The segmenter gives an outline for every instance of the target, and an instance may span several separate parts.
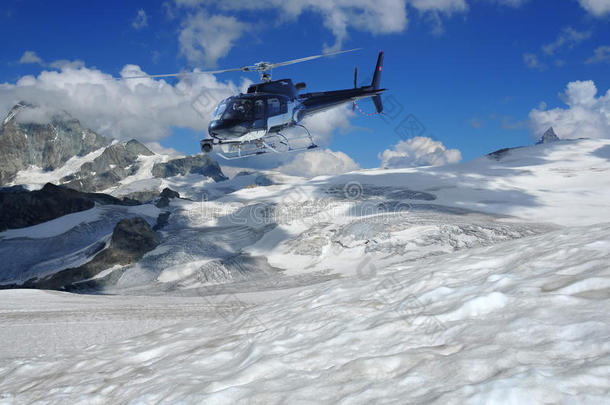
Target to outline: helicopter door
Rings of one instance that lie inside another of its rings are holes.
[[[252,127],[254,129],[266,129],[265,110],[265,99],[259,99],[254,102],[254,121]]]
[[[285,99],[275,98],[269,98],[267,101],[267,125],[268,129],[275,127],[284,125],[287,120],[287,108]]]

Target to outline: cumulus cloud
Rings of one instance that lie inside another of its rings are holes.
[[[428,137],[423,137],[419,136],[410,139],[401,141],[395,145],[393,149],[387,149],[378,155],[381,162],[381,167],[386,168],[399,168],[419,166],[433,166],[459,162],[462,158],[460,150],[454,149],[447,149],[442,142],[434,140]]]
[[[254,2],[250,2],[238,0],[226,0],[222,2],[216,2],[208,0],[176,0],[177,6],[190,7],[196,7],[202,5],[213,5],[219,9],[226,11],[255,10],[270,9],[276,10],[279,15],[279,22],[292,22],[305,12],[312,12],[321,15],[324,26],[333,33],[335,40],[334,44],[325,46],[327,51],[340,49],[343,43],[348,36],[348,28],[370,32],[374,34],[383,34],[401,32],[407,27],[407,20],[406,2],[402,0],[380,0],[373,2],[366,0],[330,0],[326,1],[312,0],[261,0]],[[436,9],[464,0],[432,0],[436,5]],[[418,0],[413,0],[422,8],[431,8],[425,5],[428,1],[422,2]]]
[[[610,1],[606,0],[578,0],[581,6],[588,12],[593,15],[597,17],[602,17],[610,14]]]
[[[324,45],[325,50],[329,51],[341,49],[344,43],[349,37],[349,30],[355,30],[372,33],[373,35],[397,33],[404,31],[409,24],[408,11],[413,10],[417,11],[433,24],[433,32],[439,33],[443,30],[442,17],[449,17],[457,13],[465,13],[470,9],[467,0],[327,0],[260,0],[256,1],[226,0],[219,2],[212,0],[174,0],[177,8],[192,10],[200,10],[204,8],[214,8],[225,12],[261,10],[274,10],[278,13],[276,23],[294,22],[304,13],[313,13],[319,15],[325,28],[329,30],[334,36],[334,43]],[[489,0],[503,6],[517,7],[529,0]]]
[[[298,154],[290,163],[280,166],[277,170],[286,174],[305,177],[313,177],[323,175],[332,175],[344,173],[359,169],[359,166],[349,156],[342,152],[338,151],[332,151],[328,149],[322,150],[314,150]]]
[[[68,60],[57,60],[47,63],[41,58],[33,51],[25,51],[17,63],[22,64],[37,64],[46,67],[61,70],[65,68],[77,68],[84,67],[84,62],[80,60],[76,60],[72,61]]]
[[[597,97],[598,89],[593,81],[575,81],[568,84],[565,91],[561,96],[568,108],[558,108],[547,110],[534,109],[530,112],[529,116],[534,136],[538,137],[547,129],[552,126],[560,138],[564,139],[585,138],[610,138],[610,89],[603,95]]]
[[[186,57],[189,62],[196,63],[204,63],[208,66],[216,66],[217,60],[227,55],[238,39],[249,29],[248,25],[239,21],[234,17],[230,16],[214,15],[209,15],[202,11],[200,11],[195,14],[190,15],[184,20],[179,36],[180,51]]]
[[[85,67],[75,67],[67,63],[61,71],[43,71],[37,76],[24,76],[15,83],[0,83],[0,110],[7,112],[14,104],[22,100],[38,106],[28,119],[38,122],[46,120],[55,113],[66,111],[79,120],[86,126],[105,136],[121,139],[137,138],[143,142],[156,141],[170,134],[173,126],[189,128],[195,130],[206,131],[212,111],[219,101],[238,92],[251,82],[245,81],[241,84],[241,88],[231,82],[219,82],[213,75],[205,74],[184,76],[174,86],[162,80],[145,79],[117,80],[99,70]],[[123,77],[144,74],[141,69],[134,65],[126,65],[121,73]]]
[[[148,26],[148,16],[145,10],[140,8],[137,12],[136,16],[132,23],[132,27],[137,30],[145,27]]]
[[[26,50],[21,57],[18,62],[18,63],[23,64],[43,64],[43,62],[41,58],[33,51]]]

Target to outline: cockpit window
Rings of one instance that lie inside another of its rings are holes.
[[[252,119],[252,101],[247,99],[235,99],[230,102],[227,107],[222,116],[223,119],[241,119],[239,120],[248,119]]]
[[[212,120],[217,120],[221,117],[227,106],[227,102],[225,101],[224,101],[218,105],[215,110],[213,114]]]

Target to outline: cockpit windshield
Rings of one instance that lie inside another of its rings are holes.
[[[215,110],[212,117],[212,121],[219,120],[226,109],[228,100],[225,100],[218,105]]]
[[[228,100],[223,114],[222,115],[222,119],[234,119],[243,120],[252,119],[253,113],[252,105],[252,101],[248,99],[241,99],[237,98],[232,100]]]

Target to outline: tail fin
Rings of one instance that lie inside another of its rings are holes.
[[[381,76],[382,71],[383,67],[383,51],[380,51],[377,62],[372,81],[371,86],[376,90],[380,88]],[[372,100],[376,108],[377,113],[381,113],[383,110],[383,106],[381,98],[378,94],[372,97]]]
[[[372,97],[372,100],[375,106],[377,113],[381,113],[383,110],[383,106],[381,98],[379,95],[376,95]]]
[[[374,89],[380,89],[381,74],[383,66],[383,51],[380,51],[378,58],[371,85]]]

